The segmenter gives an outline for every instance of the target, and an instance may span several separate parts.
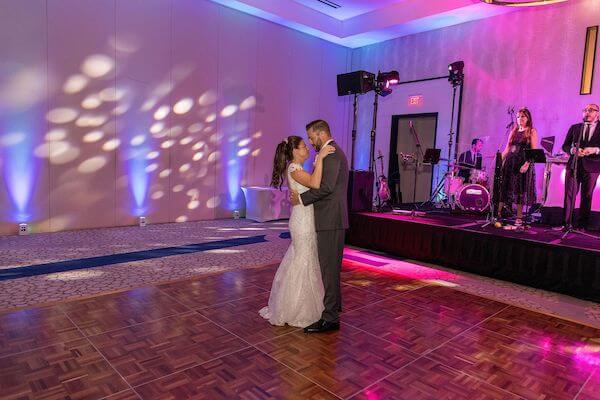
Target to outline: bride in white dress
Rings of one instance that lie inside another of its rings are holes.
[[[318,257],[313,206],[296,205],[292,208],[289,224],[291,243],[274,277],[267,307],[262,308],[258,313],[274,325],[281,326],[286,324],[297,327],[304,327],[319,319],[323,310],[324,291]],[[302,165],[309,157],[309,151],[301,136],[291,136],[278,145],[275,156],[272,182],[272,186],[281,188],[287,166],[287,180],[289,189],[302,193],[312,188],[320,188],[322,174],[323,159],[336,150],[331,146],[324,146],[318,154],[312,175],[304,171]]]

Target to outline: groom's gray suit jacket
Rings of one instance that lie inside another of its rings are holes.
[[[343,152],[336,142],[329,142],[337,150],[323,159],[323,171],[320,189],[311,189],[301,195],[302,203],[306,206],[314,203],[315,222],[317,231],[344,229],[348,229],[349,226],[348,221],[347,190],[349,177],[348,162]]]

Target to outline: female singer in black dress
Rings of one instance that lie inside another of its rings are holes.
[[[518,227],[522,226],[523,210],[523,204],[530,206],[536,202],[536,194],[534,165],[530,165],[525,158],[525,149],[538,149],[538,135],[537,131],[533,126],[531,113],[526,107],[517,112],[517,125],[512,129],[506,146],[502,154],[503,163],[502,168],[502,181],[498,211],[500,219],[504,204],[511,204],[516,203],[517,207],[517,218],[514,224]],[[528,175],[529,168],[531,170]]]

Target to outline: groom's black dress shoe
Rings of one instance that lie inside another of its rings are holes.
[[[335,322],[327,321],[322,319],[304,328],[304,333],[321,333],[323,332],[339,330],[340,326],[339,322]]]

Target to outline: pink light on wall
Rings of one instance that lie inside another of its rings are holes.
[[[561,181],[564,185],[566,178],[566,169],[564,169],[561,173]],[[600,176],[599,176],[596,183],[597,183],[596,186],[595,192],[599,191],[600,189]]]

